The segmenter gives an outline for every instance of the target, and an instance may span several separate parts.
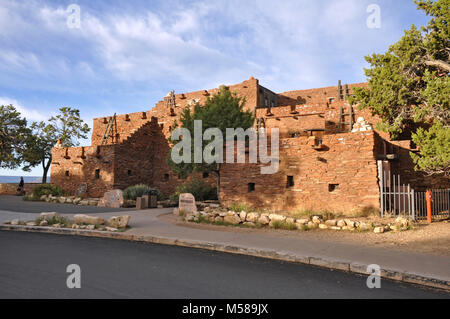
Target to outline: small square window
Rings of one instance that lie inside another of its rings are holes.
[[[169,174],[165,173],[167,174],[164,174],[164,181],[169,181]]]
[[[287,176],[287,188],[291,188],[294,187],[294,177],[292,176]]]
[[[329,192],[333,192],[339,189],[339,184],[329,184],[328,187]]]
[[[66,171],[65,172],[65,176],[68,177],[70,176],[70,174],[68,170]]]
[[[96,169],[95,172],[95,178],[98,179],[100,178],[100,169]]]
[[[255,183],[248,183],[248,190],[249,194],[250,192],[254,192],[255,190]]]
[[[127,171],[128,176],[131,176],[132,175],[132,171],[130,170]]]
[[[209,173],[208,172],[204,172],[203,174],[203,178],[208,178],[209,177]]]

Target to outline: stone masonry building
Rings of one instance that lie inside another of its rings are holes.
[[[220,198],[223,203],[244,202],[256,206],[280,210],[303,208],[336,211],[361,210],[367,208],[380,208],[379,172],[381,167],[392,174],[400,174],[403,181],[418,189],[429,187],[450,187],[448,179],[426,176],[415,171],[409,152],[415,150],[408,135],[398,140],[391,140],[389,134],[375,130],[375,124],[381,120],[366,110],[362,111],[349,105],[346,98],[353,93],[353,89],[367,84],[341,85],[323,88],[276,93],[260,85],[258,80],[252,77],[247,81],[226,87],[246,99],[245,107],[255,113],[255,127],[280,128],[280,166],[277,174],[261,175],[260,164],[223,164],[220,174]],[[204,103],[207,97],[218,92],[217,88],[208,90],[179,94],[170,93],[151,110],[94,119],[91,146],[68,148],[57,146],[52,151],[51,181],[74,195],[82,187],[90,197],[100,197],[110,189],[124,189],[129,186],[141,183],[160,189],[165,195],[170,195],[183,180],[171,170],[165,161],[171,149],[168,140],[172,128],[185,107]],[[213,185],[217,182],[214,174],[197,175]]]

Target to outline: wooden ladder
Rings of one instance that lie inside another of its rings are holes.
[[[110,118],[107,125],[101,144],[104,145],[108,144],[109,137],[113,134],[113,144],[114,142],[115,136],[117,132],[117,128],[116,113],[114,113],[113,117]]]
[[[353,108],[351,105],[349,108],[349,113],[344,113],[344,108],[342,107],[340,107],[340,112],[338,126],[338,133],[345,132],[343,129],[344,124],[345,125],[349,125],[350,127],[348,131],[351,131],[353,127],[354,121],[354,113]],[[349,116],[349,122],[345,122],[345,116]]]

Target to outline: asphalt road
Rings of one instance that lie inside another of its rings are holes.
[[[437,298],[449,298],[450,294],[443,292],[390,281],[382,280],[380,289],[368,289],[366,285],[366,277],[303,265],[287,263],[245,256],[213,252],[196,249],[105,239],[46,234],[0,231],[0,298]],[[69,289],[66,285],[67,276],[66,267],[70,264],[78,264],[81,268],[81,289]]]
[[[134,209],[117,208],[119,209],[110,208],[87,206],[80,206],[68,204],[53,203],[24,201],[20,196],[0,196],[0,210],[15,212],[26,213],[34,213],[39,214],[42,212],[50,212],[55,211],[61,214],[91,214],[107,212],[124,211],[129,211]]]

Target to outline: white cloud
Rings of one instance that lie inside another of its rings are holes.
[[[13,105],[21,114],[24,117],[29,121],[45,121],[48,119],[46,115],[42,114],[42,111],[39,111],[35,109],[30,109],[23,106],[16,99],[5,97],[0,97],[0,105]]]

